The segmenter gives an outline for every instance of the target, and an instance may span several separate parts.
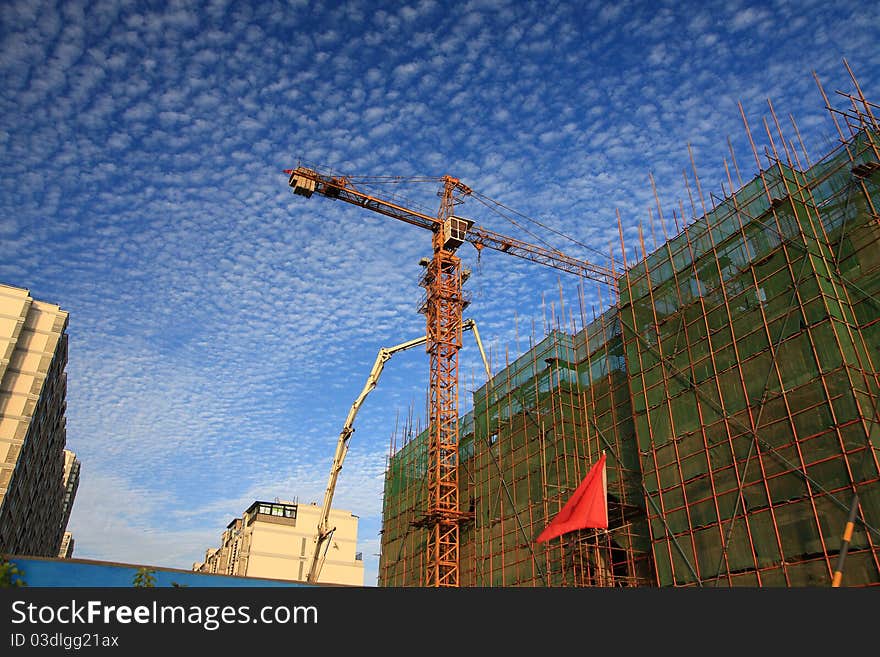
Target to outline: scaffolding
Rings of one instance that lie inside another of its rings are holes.
[[[473,393],[473,410],[461,418],[459,451],[462,506],[471,516],[461,529],[461,582],[463,586],[635,586],[653,583],[649,538],[632,423],[619,326],[613,315],[602,316],[574,336],[556,329]],[[425,432],[421,432],[391,457],[386,478],[380,583],[387,586],[417,586],[424,566],[423,541],[415,522],[424,506]],[[604,449],[607,455],[607,477],[609,497],[609,530],[580,530],[539,545],[534,539],[560,510]]]
[[[865,120],[869,113],[847,114],[852,132],[838,149],[804,171],[799,170],[794,149],[774,150],[757,177],[626,272],[619,307],[659,585],[821,585],[829,582],[850,502],[858,494],[862,525],[847,576],[849,583],[880,583],[878,555],[880,492],[878,473],[877,285],[878,281],[877,171],[876,124]]]
[[[708,209],[694,166],[693,182],[685,178],[693,221],[649,254],[640,231],[641,259],[623,265],[617,304],[579,331],[556,328],[473,394],[473,410],[459,421],[460,506],[473,515],[460,527],[461,586],[829,586],[844,543],[841,534],[854,501],[856,524],[846,550],[845,585],[880,585],[880,376],[880,191],[880,125],[850,70],[857,94],[841,94],[849,107],[835,110],[816,80],[839,135],[841,144],[814,164],[783,133],[772,106],[764,127],[769,145],[762,161],[743,111],[743,121],[759,174],[744,185],[731,148],[736,179],[725,161],[730,194]],[[380,585],[417,587],[423,579],[425,541],[414,522],[425,508],[426,438],[423,431],[390,456],[385,488]],[[604,449],[608,457],[609,529],[576,531],[539,545],[534,539],[570,497]],[[655,212],[665,235],[665,218],[658,199]],[[685,215],[683,202],[673,216],[677,227]]]

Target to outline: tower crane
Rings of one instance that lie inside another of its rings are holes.
[[[473,221],[456,215],[454,211],[473,190],[453,176],[419,179],[439,183],[440,206],[436,217],[405,206],[391,199],[386,199],[358,190],[352,177],[328,174],[303,166],[285,170],[292,193],[308,198],[315,194],[331,199],[339,200],[432,231],[432,256],[426,267],[420,285],[427,290],[422,310],[426,316],[426,350],[429,356],[429,393],[427,495],[427,511],[415,524],[427,530],[425,585],[437,587],[459,587],[459,526],[470,514],[459,508],[458,469],[458,354],[462,344],[462,314],[466,303],[462,288],[463,272],[456,249],[467,240],[480,251],[486,247],[613,286],[616,278],[612,270],[565,254],[559,251],[531,244],[475,226]]]

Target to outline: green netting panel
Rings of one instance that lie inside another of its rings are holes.
[[[667,513],[672,513],[678,510],[683,512],[674,517],[671,523],[674,527],[674,531],[680,531],[684,529],[687,522],[686,518],[682,520],[686,515],[683,511],[686,503],[684,490],[680,484],[677,474],[673,474],[673,483],[662,492],[662,504]],[[675,473],[675,465],[665,468],[670,472]],[[661,471],[661,482],[662,480],[662,469]]]
[[[821,403],[803,411],[798,411],[798,409],[793,409],[795,430],[798,438],[803,439],[823,432],[830,427],[834,426],[834,422],[830,407],[825,403]]]
[[[701,500],[709,499],[713,497],[713,480],[706,474],[701,474],[701,476],[694,477],[686,480],[685,488],[688,501],[693,502]]]
[[[716,524],[718,521],[718,515],[716,509],[714,497],[709,499],[697,502],[691,504],[690,511],[691,525],[695,528],[701,528]]]
[[[776,360],[778,364],[783,385],[787,389],[793,388],[815,379],[819,373],[808,337],[803,333],[796,337],[785,341],[779,347]]]
[[[799,449],[794,442],[786,446],[780,447],[775,447],[768,445],[762,440],[758,443],[758,448],[761,454],[763,471],[768,480],[778,474],[783,474],[798,470],[801,466],[801,459]],[[759,428],[758,435],[762,436],[762,430]]]
[[[751,530],[753,537],[756,532],[754,527],[746,525],[744,518],[738,516],[731,530],[730,523],[726,523],[724,527],[724,540],[726,561],[721,561],[722,552],[719,548],[711,557],[708,563],[702,564],[704,576],[709,577],[721,576],[726,570],[733,573],[755,568],[755,558],[752,549],[748,531]],[[719,573],[719,563],[722,567]]]
[[[746,400],[742,382],[742,377],[738,369],[731,369],[720,373],[716,379],[698,387],[701,405],[706,409],[704,422],[712,424],[726,415],[736,414],[746,408]],[[721,395],[719,400],[716,388],[720,388]]]
[[[757,434],[760,438],[760,446],[764,448],[778,449],[793,443],[794,435],[789,419],[784,414],[784,408],[782,415],[778,412],[774,413],[772,406],[784,406],[784,400],[774,400],[773,404],[765,404],[762,418],[769,418],[773,421],[763,425],[757,430]]]
[[[733,332],[738,342],[758,330],[766,335],[766,330],[763,325],[763,319],[760,310],[756,307],[738,310],[733,317]],[[741,359],[747,358],[745,354],[740,354]],[[745,348],[749,351],[749,344],[744,344]]]
[[[709,528],[698,530],[693,533],[693,540],[696,547],[697,555],[697,560],[701,576],[705,577],[716,572],[722,549],[723,538],[717,526]]]
[[[753,572],[745,572],[743,573],[733,574],[731,577],[731,585],[737,587],[757,587],[759,582],[758,578],[758,574]]]
[[[719,392],[719,387],[720,381],[713,378],[709,380],[701,383],[696,388],[696,399],[699,403],[701,418],[701,424],[704,426],[711,425],[723,419],[725,405]],[[738,410],[736,403],[730,404],[730,401],[735,399],[735,395],[725,395],[725,399],[733,410]],[[731,400],[727,400],[727,397],[731,397]]]
[[[764,314],[769,321],[797,312],[796,303],[797,299],[795,285],[809,280],[811,262],[799,250],[791,249],[788,254],[791,262],[786,266],[785,254],[780,250],[772,261],[768,261],[767,274],[758,278],[758,284],[762,290]]]
[[[675,444],[670,442],[662,446],[656,447],[654,450],[654,459],[658,467],[662,467],[676,464],[677,458]]]
[[[742,335],[738,335],[737,342],[737,349],[740,359],[744,360],[749,358],[768,349],[770,345],[766,330],[763,324],[759,324],[751,326],[748,333]],[[743,325],[744,330],[747,325]]]
[[[394,500],[401,495],[403,491],[414,483],[423,481],[427,467],[427,432],[424,431],[416,438],[408,443],[391,457],[386,478],[386,496]]]
[[[818,373],[813,377],[786,387],[784,403],[790,415],[796,416],[802,412],[806,412],[814,407],[821,406],[826,412],[828,408],[828,395],[823,384],[824,380],[819,377]],[[824,420],[815,421],[814,431],[807,431],[809,424],[804,431],[798,431],[798,436],[802,438],[820,432],[826,428],[827,424],[823,424]],[[795,365],[783,366],[780,362],[780,368],[783,373],[783,380],[788,376],[791,382],[791,372]],[[784,409],[772,408],[767,407],[764,412],[772,410],[776,412],[769,417],[785,417]]]
[[[859,205],[860,197],[858,193],[852,194],[855,181],[852,171],[853,164],[847,151],[839,148],[811,168],[808,174],[811,181],[810,188],[820,212],[824,228],[833,242],[842,225],[848,225],[857,219],[861,211]],[[855,154],[855,163],[876,159],[867,147],[868,135],[862,131],[853,141],[849,152]],[[872,134],[876,144],[876,134]]]
[[[751,512],[769,507],[769,501],[766,484],[762,481],[761,482],[745,486],[743,489],[743,502],[744,508]],[[747,473],[756,477],[760,476],[757,465],[753,465]]]
[[[707,339],[709,334],[705,320],[701,312],[696,319],[688,322],[684,335],[681,335],[681,328],[679,324],[674,327],[674,331],[669,332],[676,341],[677,350],[687,352],[688,345],[696,345]]]
[[[855,552],[849,552],[846,558],[842,576],[841,585],[849,587],[855,586],[874,585],[880,580],[880,574],[873,553],[869,551]]]
[[[573,363],[576,359],[576,354],[573,346],[572,337],[558,330],[554,330],[537,345],[517,358],[513,363],[494,375],[491,382],[481,387],[473,393],[474,409],[485,408],[487,395],[492,399],[499,399],[529,382],[540,372],[549,368],[546,359],[560,360],[564,363]]]
[[[658,467],[658,471],[660,486],[663,490],[668,489],[681,483],[681,479],[679,473],[677,463],[672,463],[669,465]]]
[[[677,544],[673,545],[672,558],[674,577],[675,583],[679,585],[685,585],[697,583],[693,571],[696,569],[693,548],[687,536],[678,537]]]
[[[802,475],[795,472],[790,472],[768,478],[767,483],[770,493],[771,500],[774,505],[783,503],[805,497],[808,493],[806,482]]]
[[[878,399],[876,394],[871,394],[857,388],[853,390],[856,401],[860,408],[862,417],[867,418],[868,422],[869,439],[873,442],[880,440],[880,434],[877,421],[880,416],[877,412],[878,407]],[[856,385],[863,382],[860,377],[851,375]]]
[[[690,531],[691,528],[689,523],[687,509],[683,507],[677,507],[672,509],[668,508],[665,511],[665,520],[670,532],[674,534],[678,534]],[[665,495],[671,495],[675,498],[680,493],[680,489],[675,489],[663,494]]]
[[[670,403],[673,419],[675,435],[679,436],[688,434],[698,430],[700,426],[699,416],[697,410],[697,399],[694,393],[690,392],[686,392],[671,400]]]
[[[829,553],[837,553],[842,545],[842,537],[848,518],[848,507],[851,503],[851,495],[840,492],[835,495],[837,502],[829,495],[817,496],[814,500],[819,518],[823,536]],[[855,526],[849,544],[850,549],[857,549],[869,546],[867,533],[861,526]]]
[[[668,545],[668,541],[662,540],[660,541],[655,541],[653,545],[653,553],[657,579],[660,586],[670,586],[674,584],[672,576],[670,556],[667,551]]]
[[[746,392],[750,405],[759,404],[764,398],[767,391],[778,391],[780,388],[774,360],[770,352],[763,352],[741,362],[742,380],[746,387]]]
[[[664,401],[661,405],[653,409],[648,412],[648,419],[651,444],[656,448],[665,445],[674,438],[671,426],[670,413],[668,403]]]
[[[866,447],[872,447],[878,443],[870,439],[866,434],[863,425],[859,422],[852,422],[852,423],[839,427],[842,442],[847,450],[853,450]]]
[[[827,490],[831,490],[851,484],[851,478],[849,474],[845,457],[841,456],[824,460],[807,466],[807,472],[811,479],[816,482],[817,487]],[[809,458],[816,458],[812,453]]]
[[[707,445],[712,446],[722,443],[726,443],[730,435],[725,422],[721,420],[707,424],[704,429],[705,430]]]
[[[829,372],[839,367],[843,361],[843,356],[837,342],[836,335],[830,321],[826,320],[820,323],[811,327],[811,333],[817,348],[821,369],[825,372]]]
[[[632,303],[648,294],[649,289],[647,274],[645,273],[643,265],[635,265],[628,272],[629,279],[624,287],[628,292],[628,298],[630,303]]]
[[[878,466],[875,460],[875,452],[871,447],[867,446],[852,452],[846,455],[847,460],[852,473],[852,482],[858,484],[863,484],[877,480],[880,475],[878,471]]]
[[[860,497],[861,519],[876,530],[880,530],[880,482],[876,481],[860,485],[857,490]],[[875,545],[880,542],[880,538],[874,533],[872,539]],[[867,531],[862,524],[859,529],[862,532]]]
[[[733,455],[729,443],[721,443],[721,444],[713,446],[709,449],[709,460],[713,470],[721,469],[730,465],[733,463]]]
[[[782,560],[774,528],[773,519],[769,510],[750,513],[748,519],[749,529],[754,547],[758,566],[762,568],[777,564]]]
[[[691,363],[692,371],[691,377],[694,383],[699,384],[704,382],[715,375],[714,366],[709,351],[709,343],[706,341],[701,343],[697,343],[693,345],[694,362]]]
[[[722,331],[721,337],[725,339],[726,343],[724,346],[720,346],[714,349],[714,354],[715,366],[717,372],[727,371],[734,368],[737,362],[737,353],[733,344],[729,342],[729,328],[725,327]]]
[[[575,341],[578,345],[578,359],[582,360],[597,351],[602,350],[620,336],[620,324],[616,309],[610,309],[588,325],[575,337]]]
[[[790,586],[797,587],[828,587],[831,583],[831,575],[829,567],[823,559],[814,559],[814,560],[792,563],[786,566],[786,570]]]
[[[733,514],[742,512],[742,504],[740,498],[739,490],[734,489],[727,492],[719,492],[716,498],[720,516],[723,520],[727,521],[735,515]]]
[[[780,567],[771,568],[766,570],[762,570],[760,574],[760,585],[763,587],[775,588],[773,587],[786,587],[787,585],[785,577],[785,572],[783,567],[779,566]]]
[[[776,206],[775,218],[777,229],[785,239],[795,240],[795,244],[801,243],[805,240],[796,239],[805,234],[814,239],[807,240],[807,244],[812,246],[816,244],[815,237],[815,231],[809,219],[811,213],[807,211],[802,200],[795,197],[788,197]]]
[[[743,422],[734,417],[730,423],[732,437],[731,442],[735,458],[739,461],[742,461],[750,456],[754,456],[755,442],[755,435],[749,431],[745,424],[737,424]]]
[[[869,277],[872,273],[876,275],[880,260],[876,246],[880,238],[880,228],[872,220],[867,198],[860,196],[860,202],[854,203],[856,215],[852,220],[854,225],[847,225],[846,238],[854,256],[852,265],[853,277],[857,280],[864,277]],[[880,193],[876,193],[871,201],[877,208],[877,202],[880,198]],[[841,261],[846,260],[842,256]]]
[[[800,500],[774,509],[778,529],[784,555],[787,560],[823,553],[822,542],[813,512],[810,500]]]

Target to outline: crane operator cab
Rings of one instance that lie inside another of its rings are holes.
[[[473,220],[468,219],[456,216],[451,216],[444,221],[442,226],[444,242],[444,248],[451,251],[456,249],[465,241],[467,232],[473,224]]]

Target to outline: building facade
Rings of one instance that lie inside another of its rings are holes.
[[[220,547],[206,550],[205,562],[194,564],[193,570],[197,572],[277,579],[306,582],[313,557],[321,508],[314,504],[279,501],[272,502],[255,501],[242,516],[231,521],[222,535]],[[336,528],[326,548],[326,554],[318,580],[319,584],[364,586],[364,566],[361,554],[356,551],[358,518],[347,511],[331,509],[329,516],[330,526]]]
[[[65,505],[66,381],[68,313],[57,305],[33,299],[26,289],[0,285],[0,553],[54,557],[60,550],[72,499]]]
[[[62,540],[60,548],[59,547],[58,557],[62,559],[69,559],[73,557],[74,547],[75,542],[71,532],[65,530]]]
[[[65,448],[64,453],[64,472],[63,481],[64,495],[63,499],[61,525],[64,532],[59,557],[69,558],[73,555],[74,541],[71,532],[66,531],[80,479],[81,464],[75,453]]]
[[[880,232],[877,219],[880,148],[876,126],[863,126],[813,166],[802,169],[782,158],[626,272],[621,288],[619,314],[658,583],[664,585],[827,586],[837,567],[848,510],[854,503],[857,521],[848,546],[846,581],[852,585],[880,585],[880,432],[877,328],[880,321]]]

